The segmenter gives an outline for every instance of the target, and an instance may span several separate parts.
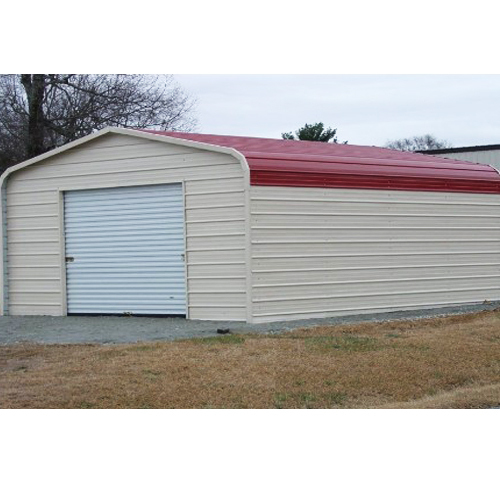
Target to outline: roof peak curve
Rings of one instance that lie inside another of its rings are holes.
[[[364,189],[463,192],[493,194],[500,194],[500,173],[492,166],[459,160],[428,156],[420,153],[404,152],[373,146],[363,146],[344,144],[238,136],[147,130],[140,131],[153,134],[231,148],[241,153],[247,160],[250,170],[251,185],[355,188]]]
[[[490,194],[500,194],[500,172],[493,166],[415,153],[404,152],[373,146],[364,146],[304,141],[222,135],[106,127],[106,128],[9,168],[0,177],[1,187],[10,174],[77,147],[85,145],[110,133],[129,135],[162,142],[184,143],[195,148],[222,152],[236,156],[250,175],[250,185],[360,189],[459,192]]]
[[[429,155],[418,152],[407,152],[389,149],[373,145],[362,145],[331,143],[315,141],[291,140],[246,136],[169,131],[160,131],[144,129],[139,129],[143,132],[217,145],[231,147],[247,154],[256,153],[261,154],[265,153],[283,155],[323,156],[343,158],[352,158],[379,159],[414,162],[418,161],[436,164],[459,164],[489,166],[468,161],[443,158],[429,158]]]

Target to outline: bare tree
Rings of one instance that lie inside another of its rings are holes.
[[[178,86],[171,75],[77,74],[24,74],[20,75],[0,75],[0,172],[9,166],[45,152],[108,126],[131,128],[190,131],[195,127],[196,121],[193,116],[195,101]]]
[[[409,138],[405,138],[392,141],[388,141],[385,145],[385,147],[390,149],[410,152],[417,151],[441,149],[452,147],[451,143],[445,140],[439,140],[431,134],[427,134],[420,136],[416,136]]]

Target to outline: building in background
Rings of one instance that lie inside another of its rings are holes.
[[[448,148],[444,149],[419,151],[419,153],[452,159],[461,160],[490,165],[500,170],[500,144],[494,144],[492,145],[485,145],[465,147]]]

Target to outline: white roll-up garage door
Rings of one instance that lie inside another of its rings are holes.
[[[186,311],[184,250],[184,218],[182,184],[161,184],[163,185],[70,191],[65,192],[64,199],[67,294],[67,314],[77,313],[185,315]]]

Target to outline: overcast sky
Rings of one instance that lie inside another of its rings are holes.
[[[280,138],[282,132],[295,130],[306,123],[322,122],[338,130],[338,138],[356,144],[383,146],[387,140],[430,133],[457,146],[500,143],[500,75],[176,75],[176,79],[182,87],[197,99],[198,132]]]

